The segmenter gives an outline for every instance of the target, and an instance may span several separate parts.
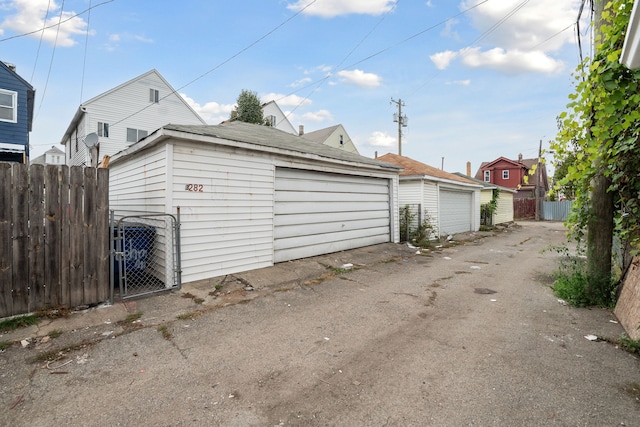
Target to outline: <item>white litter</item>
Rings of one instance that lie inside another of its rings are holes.
[[[482,268],[479,266],[470,266],[470,269],[476,270],[480,270]]]
[[[113,331],[106,331],[101,334],[103,336],[109,336],[113,334],[115,332]]]
[[[447,241],[451,241],[453,237],[454,236],[450,235],[447,237]]]
[[[412,249],[416,249],[417,248],[409,243],[407,243],[408,248]]]
[[[353,264],[351,263],[347,263],[342,265],[342,269],[349,269],[353,268]]]
[[[328,341],[331,339],[328,337],[324,337],[324,340]]]
[[[567,305],[566,301],[563,300],[563,299],[559,299],[557,300],[561,305],[565,305],[565,306]]]
[[[597,341],[598,339],[599,338],[595,335],[589,334],[590,335],[585,335],[584,338],[590,341]]]
[[[27,347],[30,343],[30,339],[23,339],[22,341],[21,339],[21,344],[23,348]]]
[[[497,302],[497,299],[490,299],[490,302]]]
[[[613,320],[609,320],[610,323],[618,324],[620,322]]]
[[[420,255],[421,253],[420,249],[419,251],[418,249],[416,252],[416,255]]]
[[[446,260],[450,260],[453,258],[446,256],[442,258]]]

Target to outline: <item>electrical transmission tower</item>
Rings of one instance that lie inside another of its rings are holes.
[[[391,97],[391,103],[395,103],[398,108],[398,112],[393,114],[393,121],[398,123],[398,155],[402,155],[402,127],[407,127],[408,121],[407,116],[402,114],[402,108],[405,104],[403,103],[401,99],[395,100]]]

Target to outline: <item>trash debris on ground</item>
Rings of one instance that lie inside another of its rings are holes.
[[[611,320],[613,319],[609,320],[610,323],[618,324],[619,322],[615,320]]]
[[[353,268],[353,264],[351,263],[347,263],[342,265],[342,269],[349,269]]]
[[[490,299],[490,302],[497,302],[497,299]]]
[[[497,293],[497,291],[487,288],[475,288],[474,291],[475,293],[482,294],[492,294]]]
[[[415,249],[417,248],[409,243],[407,243],[407,247],[411,249]]]
[[[566,306],[567,304],[567,302],[562,299],[559,299],[556,301],[562,305]]]
[[[26,348],[30,343],[31,339],[29,338],[21,340],[21,344],[23,348]]]
[[[254,289],[254,287],[252,286],[245,286],[244,289],[246,291],[253,291]]]
[[[470,266],[470,269],[476,270],[480,270],[481,268],[482,267],[478,266],[472,265],[474,266]]]
[[[590,341],[598,341],[598,337],[596,335],[588,334],[590,335],[585,335],[584,338]]]
[[[446,260],[450,260],[453,258],[446,256],[442,258]]]

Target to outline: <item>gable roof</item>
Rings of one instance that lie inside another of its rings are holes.
[[[480,186],[477,183],[471,180],[436,168],[407,157],[402,156],[391,153],[386,154],[378,157],[377,159],[384,162],[396,165],[404,169],[400,172],[400,176],[409,176],[432,177],[464,184],[476,186]]]
[[[328,139],[341,125],[335,125],[330,127],[329,127],[310,132],[303,134],[304,138],[317,143],[322,143]]]
[[[475,182],[481,185],[486,189],[499,189],[500,191],[504,191],[514,193],[518,192],[516,190],[511,188],[500,186],[496,184],[495,184],[471,177],[459,172],[455,172],[454,174],[456,175]]]
[[[494,160],[489,162],[482,162],[475,175],[475,179],[482,180],[483,176],[483,170],[489,169],[494,166],[499,162],[503,161],[508,163],[514,167],[519,168],[523,168],[527,170],[530,170],[534,164],[537,164],[538,160],[537,158],[529,159],[523,159],[520,161],[513,160],[502,156]]]
[[[110,89],[80,104],[72,120],[64,133],[60,143],[64,146],[67,140],[86,111],[86,107],[104,97],[108,96],[117,91],[128,86],[137,81],[145,78],[150,75],[154,75],[162,81],[170,90],[169,96],[174,93],[185,107],[189,109],[204,125],[206,122],[164,78],[156,69],[152,69],[121,84]]]
[[[54,146],[53,146],[43,154],[39,156],[32,160],[31,160],[30,164],[46,164],[46,155],[48,154],[59,155],[63,155],[66,153],[65,152]]]
[[[159,129],[111,158],[111,163],[117,162],[136,152],[152,147],[167,138],[173,137],[212,144],[220,144],[266,152],[283,153],[302,157],[326,159],[393,171],[400,170],[397,166],[325,145],[315,143],[298,136],[271,127],[247,123],[239,121],[224,122],[219,125],[181,125],[169,124]]]

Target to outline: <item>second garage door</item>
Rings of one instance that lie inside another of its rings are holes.
[[[390,231],[390,196],[388,179],[337,174],[285,168],[276,168],[275,194],[274,241],[274,262],[280,262],[392,241]]]
[[[440,191],[440,235],[447,235],[470,231],[472,230],[472,192],[446,190],[442,189]]]

